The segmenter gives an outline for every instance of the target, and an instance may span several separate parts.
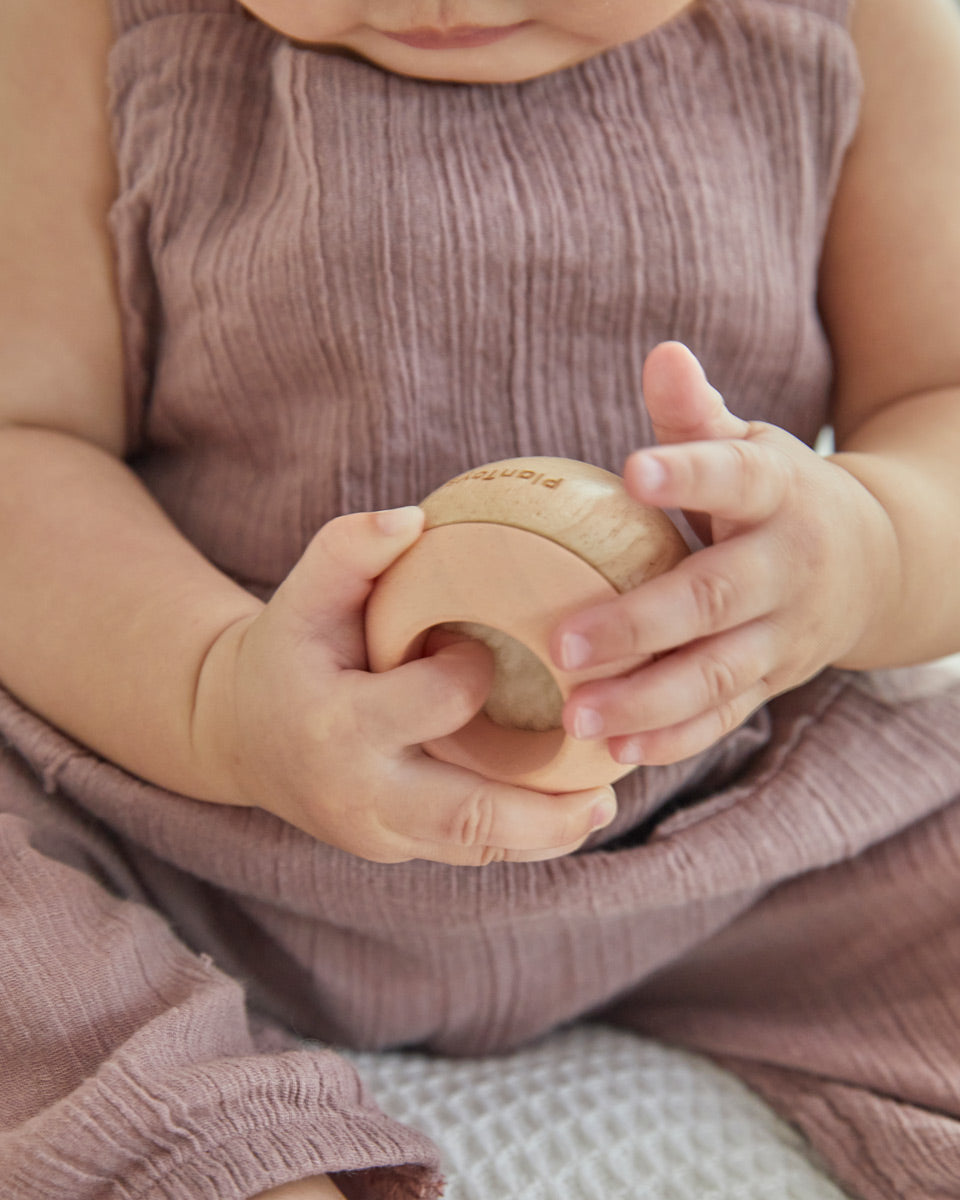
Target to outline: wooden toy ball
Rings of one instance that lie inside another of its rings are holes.
[[[562,704],[578,684],[605,674],[604,670],[561,671],[552,664],[547,646],[551,632],[563,617],[622,592],[673,567],[689,552],[680,534],[663,511],[633,501],[617,475],[587,464],[562,458],[530,457],[490,463],[449,480],[420,503],[427,517],[421,538],[379,578],[366,606],[366,636],[371,670],[384,671],[421,656],[431,629],[450,628],[484,640],[495,653],[495,679],[483,710],[460,731],[424,746],[433,757],[473,769],[489,778],[552,792],[574,791],[613,782],[633,769],[613,760],[604,741],[578,741],[567,736],[560,722]]]

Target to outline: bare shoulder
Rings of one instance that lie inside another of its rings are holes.
[[[852,33],[874,102],[891,93],[900,94],[901,85],[908,83],[922,90],[925,80],[936,88],[942,86],[945,80],[960,88],[956,74],[957,54],[960,49],[960,4],[955,0],[910,0],[909,5],[900,0],[853,0],[851,25]]]
[[[821,277],[821,306],[837,360],[837,427],[840,434],[877,408],[918,391],[942,388],[960,383],[960,339],[956,334],[956,314],[960,309],[960,228],[956,215],[960,193],[960,7],[952,0],[855,0],[851,27],[865,84],[860,125],[845,162],[826,239]]]
[[[118,452],[124,442],[119,319],[115,294],[113,257],[107,219],[115,188],[107,103],[107,58],[113,35],[108,0],[3,0],[0,10],[0,214],[0,420],[62,428]]]

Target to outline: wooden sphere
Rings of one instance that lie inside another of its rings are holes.
[[[623,592],[673,567],[689,552],[681,536],[664,512],[632,500],[617,475],[585,463],[559,458],[533,457],[506,460],[479,467],[448,481],[420,503],[427,517],[423,536],[379,578],[366,606],[366,634],[369,664],[373,671],[389,670],[421,655],[430,630],[444,626],[479,637],[493,648],[497,670],[486,708],[458,732],[424,746],[436,758],[462,765],[494,779],[555,792],[573,791],[612,782],[632,769],[614,761],[604,742],[569,739],[560,723],[560,708],[577,685],[607,673],[602,669],[568,672],[557,669],[549,659],[548,640],[561,618]]]

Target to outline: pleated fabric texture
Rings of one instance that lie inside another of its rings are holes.
[[[709,0],[649,37],[559,74],[518,86],[478,87],[424,83],[293,45],[227,4],[145,4],[116,6],[126,28],[115,49],[113,73],[121,194],[114,216],[126,300],[131,433],[144,479],[193,540],[224,569],[263,590],[278,584],[318,526],[337,513],[411,503],[470,466],[517,455],[560,454],[619,470],[627,452],[651,439],[642,404],[641,362],[658,340],[686,340],[738,415],[773,420],[811,441],[825,418],[831,368],[814,298],[820,242],[837,173],[856,121],[860,80],[845,26],[807,6],[762,0]]]
[[[0,1016],[5,1075],[0,1093],[0,1174],[11,1200],[92,1200],[107,1193],[143,1200],[240,1200],[284,1180],[330,1171],[351,1197],[434,1197],[442,1185],[437,1155],[422,1133],[388,1122],[342,1056],[297,1042],[297,1035],[365,1048],[411,1044],[454,1055],[497,1052],[590,1013],[718,1055],[802,1127],[844,1185],[866,1200],[921,1200],[956,1194],[960,1179],[957,899],[960,696],[949,685],[923,686],[896,702],[859,680],[828,671],[690,762],[638,771],[619,786],[620,817],[582,852],[559,861],[465,870],[427,863],[374,865],[318,844],[264,812],[206,805],[163,792],[99,760],[0,693]],[[289,43],[228,0],[116,0],[111,80],[120,191],[113,215],[125,325],[130,462],[180,527],[216,564],[261,595],[270,595],[320,524],[340,512],[410,503],[471,465],[519,454],[562,454],[618,470],[627,451],[650,441],[640,382],[644,355],[664,337],[687,342],[740,416],[774,421],[811,442],[827,415],[832,364],[816,306],[816,269],[833,190],[857,120],[860,79],[840,0],[703,0],[651,36],[546,79],[495,88],[422,83]]]

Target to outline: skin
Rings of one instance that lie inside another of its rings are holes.
[[[896,604],[899,552],[895,529],[883,506],[839,460],[826,461],[776,426],[742,420],[729,412],[691,353],[679,344],[663,344],[645,363],[645,398],[662,451],[636,453],[627,460],[624,477],[628,491],[644,503],[686,509],[708,547],[667,574],[608,606],[581,614],[555,632],[551,646],[556,659],[567,666],[608,663],[616,673],[613,681],[581,687],[563,712],[564,724],[575,737],[610,737],[613,755],[624,763],[671,762],[706,748],[773,696],[808,679],[826,665],[852,660],[871,621]],[[640,669],[617,673],[620,660],[631,653],[649,659]],[[833,514],[844,514],[833,528]]]
[[[960,18],[948,0],[905,6],[886,0],[862,0],[855,9],[853,30],[865,83],[862,122],[841,176],[823,251],[819,300],[837,364],[832,416],[838,452],[826,462],[774,426],[743,422],[730,413],[684,349],[660,346],[645,364],[645,399],[662,449],[631,454],[625,468],[625,486],[641,501],[692,510],[710,546],[670,574],[600,610],[579,614],[555,632],[552,647],[557,663],[607,664],[613,673],[639,653],[657,658],[611,682],[581,688],[567,704],[563,723],[574,734],[609,738],[611,750],[622,762],[668,763],[702,750],[745,719],[759,705],[831,664],[857,669],[904,665],[955,652],[960,644],[960,589],[955,565],[960,551],[960,348],[955,319],[960,307],[960,230],[954,212],[960,188]]]
[[[348,514],[325,525],[270,603],[265,606],[224,577],[182,538],[123,462],[125,435],[120,326],[106,213],[116,189],[103,80],[111,32],[105,0],[76,0],[57,6],[6,0],[0,11],[0,566],[0,679],[29,707],[128,770],[200,800],[262,807],[333,845],[379,862],[421,857],[461,865],[549,858],[568,853],[614,814],[610,790],[556,797],[495,784],[425,757],[418,744],[456,728],[481,706],[490,680],[489,657],[462,642],[381,677],[365,672],[361,609],[375,577],[420,535],[419,513]],[[859,670],[917,661],[960,650],[960,344],[956,323],[960,269],[960,21],[949,0],[859,0],[853,30],[865,83],[862,122],[840,179],[823,253],[819,301],[837,365],[833,415],[839,453],[826,461],[774,426],[743,421],[728,410],[685,347],[657,346],[645,365],[644,393],[660,446],[629,456],[625,485],[641,501],[691,510],[709,546],[663,577],[563,623],[551,643],[557,662],[604,662],[617,678],[581,687],[566,704],[563,721],[575,736],[606,737],[624,761],[673,762],[708,746],[768,699],[832,663]],[[686,5],[648,0],[454,0],[449,4],[395,0],[257,0],[250,12],[302,41],[366,56],[384,69],[429,79],[503,83],[563,68],[677,17]],[[381,30],[533,21],[505,43],[473,50],[419,51],[384,38]],[[333,1182],[317,1178],[266,1193],[273,1200],[337,1196]]]
[[[690,6],[687,0],[447,0],[251,0],[243,6],[262,21],[298,41],[353,52],[390,71],[425,79],[491,83],[517,82],[559,70],[644,35]],[[505,40],[489,46],[469,49],[422,50],[391,41],[384,33],[424,29],[448,30],[464,26],[500,27],[529,23]]]
[[[319,1176],[289,1183],[259,1194],[251,1200],[342,1200],[343,1194],[330,1178]]]

